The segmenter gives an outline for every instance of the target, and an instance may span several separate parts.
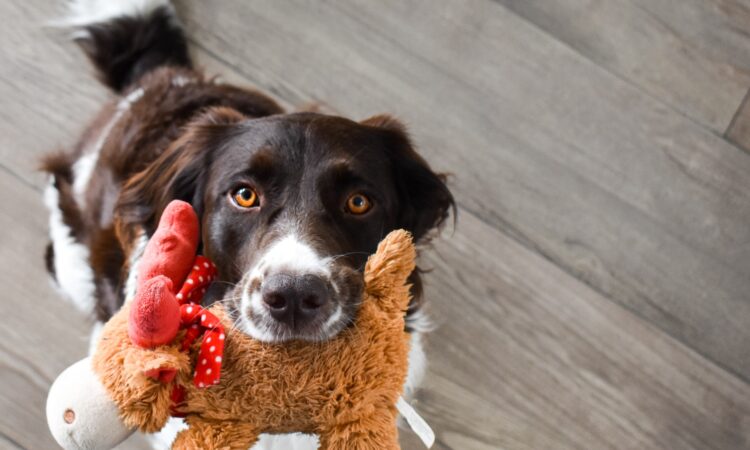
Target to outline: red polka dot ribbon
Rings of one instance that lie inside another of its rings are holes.
[[[191,303],[199,304],[208,287],[215,277],[216,273],[216,269],[213,263],[205,256],[199,255],[194,261],[193,266],[176,298],[180,304]]]
[[[218,384],[220,379],[225,335],[224,329],[217,317],[206,309],[199,305],[208,287],[215,277],[216,269],[212,262],[204,256],[197,256],[192,269],[176,297],[180,304],[181,326],[186,332],[182,344],[182,350],[187,351],[198,337],[203,336],[195,366],[195,372],[193,380],[195,387],[202,388]]]

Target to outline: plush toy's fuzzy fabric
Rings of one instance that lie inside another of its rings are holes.
[[[134,345],[127,336],[129,305],[125,307],[106,324],[98,347],[93,357],[94,370],[117,405],[126,424],[150,433],[160,429],[170,416],[171,396],[175,385],[183,386],[186,398],[176,409],[186,417],[189,428],[178,435],[173,449],[248,449],[256,440],[259,433],[305,432],[319,434],[323,449],[397,449],[396,406],[407,374],[409,342],[404,329],[404,315],[409,299],[408,276],[414,269],[415,251],[408,232],[398,230],[389,234],[368,261],[365,271],[365,285],[362,304],[355,323],[332,340],[318,343],[294,342],[275,344],[261,343],[232,328],[232,320],[219,304],[209,309],[223,322],[226,332],[221,382],[201,390],[191,383],[196,363],[174,343],[147,350]],[[146,375],[165,368],[177,368],[175,380],[160,381]],[[197,353],[197,342],[190,351],[194,358]]]

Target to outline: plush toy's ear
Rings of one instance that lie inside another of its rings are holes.
[[[183,371],[189,371],[190,365],[189,359],[186,354],[173,347],[161,347],[154,350],[135,350],[126,355],[123,362],[123,369],[127,376],[127,381],[136,387],[141,386],[142,388],[149,379],[160,383],[167,384],[173,381],[178,372]]]
[[[165,207],[156,230],[146,246],[138,268],[138,282],[142,283],[156,276],[164,276],[170,279],[173,287],[179,288],[190,271],[195,257],[199,241],[199,220],[193,208],[189,203],[178,200],[173,200]]]
[[[178,333],[180,324],[180,307],[173,290],[171,280],[163,276],[158,276],[143,282],[139,282],[138,290],[133,300],[128,319],[128,336],[133,343],[143,348],[152,348],[171,343]]]
[[[376,298],[381,309],[391,312],[400,311],[406,311],[410,297],[407,280],[415,267],[416,252],[410,233],[404,230],[395,230],[390,233],[379,243],[376,253],[370,256],[367,263],[364,276],[365,282],[365,291],[370,295]]]
[[[172,341],[178,332],[180,315],[175,290],[181,286],[192,267],[199,240],[199,221],[195,212],[189,203],[174,199],[166,207],[161,217],[158,227],[148,243],[139,263],[136,293],[130,310],[128,332],[131,340],[137,345],[148,348],[167,344]]]

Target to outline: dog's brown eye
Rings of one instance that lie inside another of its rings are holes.
[[[242,187],[232,192],[232,198],[236,205],[242,208],[251,208],[259,206],[259,201],[257,193],[251,188],[247,187]]]
[[[347,200],[346,207],[349,212],[356,215],[360,215],[365,213],[371,209],[372,204],[369,198],[363,194],[357,193],[350,196]]]

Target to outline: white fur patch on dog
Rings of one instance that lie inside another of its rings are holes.
[[[333,314],[327,319],[323,325],[323,333],[328,334],[333,326],[337,324],[341,319],[343,315],[343,309],[339,303],[336,308]]]
[[[257,266],[257,270],[261,272],[273,273],[280,271],[286,271],[299,274],[315,274],[326,276],[330,274],[326,258],[321,258],[308,244],[301,240],[294,234],[289,234],[272,245],[261,259]]]
[[[131,302],[136,292],[138,267],[141,259],[145,251],[146,246],[149,240],[144,231],[141,231],[136,240],[129,258],[129,270],[127,279],[124,287],[125,303]]]
[[[317,436],[298,433],[275,435],[261,434],[259,440],[252,448],[252,450],[314,450],[318,449],[319,441]],[[181,431],[188,428],[183,419],[175,418],[170,418],[164,428],[157,433],[146,435],[147,440],[154,450],[162,450],[170,448],[177,434]]]
[[[284,272],[300,275],[315,274],[323,277],[330,281],[330,269],[328,265],[330,258],[321,258],[312,247],[298,238],[296,234],[292,233],[283,237],[269,247],[259,261],[250,271],[247,277],[248,284],[254,280],[260,282],[266,277],[275,273]],[[260,292],[249,292],[249,289],[243,289],[241,300],[241,311],[249,310],[253,313],[251,318],[242,313],[240,325],[247,334],[256,339],[265,342],[278,342],[279,337],[268,329],[269,313],[263,304]],[[330,330],[341,317],[342,313],[340,308],[333,313],[324,326],[324,331]],[[336,288],[335,283],[331,283]]]
[[[171,8],[171,4],[169,0],[72,0],[68,2],[68,16],[55,24],[62,26],[79,26],[107,21],[118,17],[129,16],[147,15],[158,7],[166,6]]]
[[[421,384],[427,369],[427,361],[423,343],[423,335],[419,332],[411,332],[411,342],[408,359],[408,368],[407,377],[404,386],[404,394],[408,397],[412,396]]]
[[[317,450],[319,445],[319,440],[317,436],[298,433],[286,434],[277,435],[261,434],[260,438],[252,450]]]
[[[94,143],[73,165],[73,192],[75,200],[81,209],[86,209],[86,196],[87,189],[99,159],[102,150],[112,130],[121,119],[125,113],[129,111],[133,104],[142,98],[144,94],[144,88],[137,88],[124,97],[118,102],[115,113],[99,133],[98,137]]]
[[[243,312],[249,309],[252,311],[252,317],[248,317],[243,313],[240,316],[241,318],[239,326],[246,334],[257,340],[264,342],[277,342],[278,336],[270,331],[264,324],[268,321],[265,317],[270,314],[263,309],[261,299],[261,295],[258,291],[248,295],[248,289],[243,289],[240,306]]]
[[[167,422],[163,428],[158,432],[150,434],[146,434],[145,436],[152,449],[157,450],[161,450],[170,449],[176,437],[179,432],[188,428],[188,427],[184,420],[180,418],[171,417]]]
[[[85,190],[92,176],[98,160],[99,150],[95,150],[80,157],[72,166],[73,176],[73,195],[79,207],[85,206]]]
[[[88,356],[93,356],[94,353],[98,345],[104,326],[104,322],[98,321],[93,325],[89,339]]]
[[[418,333],[423,333],[423,334],[431,332],[436,328],[434,324],[430,318],[423,309],[419,309],[410,315],[406,319],[406,324],[409,329],[413,330]]]
[[[96,303],[95,292],[94,274],[90,264],[90,256],[88,248],[81,243],[76,241],[69,226],[64,222],[62,212],[59,208],[59,192],[51,180],[44,193],[44,202],[50,212],[49,221],[50,235],[53,247],[55,276],[57,285],[65,296],[81,311],[88,315],[94,311]]]

